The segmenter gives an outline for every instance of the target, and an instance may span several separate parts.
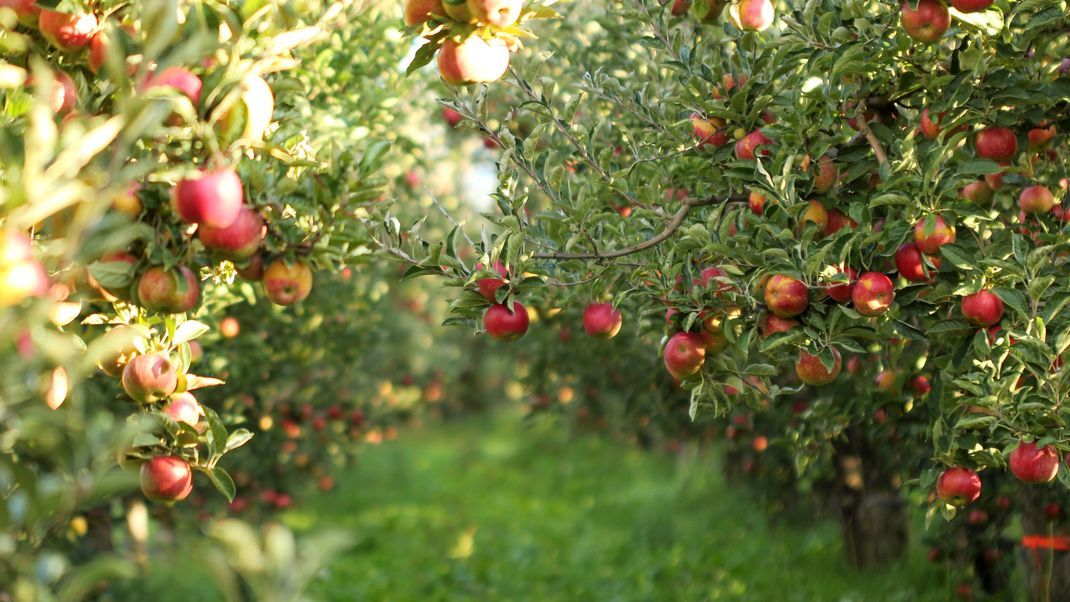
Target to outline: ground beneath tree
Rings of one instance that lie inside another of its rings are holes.
[[[357,534],[359,544],[349,553],[336,559],[310,592],[315,600],[697,601],[702,600],[852,601],[949,600],[945,574],[925,561],[916,542],[909,562],[883,570],[858,574],[843,563],[837,527],[832,522],[772,527],[748,492],[725,488],[715,454],[686,453],[680,456],[646,453],[616,442],[587,435],[572,436],[553,423],[525,424],[518,416],[504,415],[405,431],[398,440],[366,449],[360,465],[339,478],[337,490],[310,500],[285,520],[297,530],[345,529]],[[208,599],[207,592],[177,589],[165,571],[143,582],[155,600]]]

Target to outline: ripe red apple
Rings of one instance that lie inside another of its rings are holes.
[[[1054,447],[1050,445],[1038,448],[1035,442],[1022,442],[1009,454],[1008,465],[1011,471],[1019,480],[1031,484],[1046,483],[1054,480],[1059,468],[1059,459],[1058,454]]]
[[[842,284],[829,285],[826,290],[828,295],[837,302],[845,302],[851,299],[853,286],[858,277],[858,271],[849,266],[843,266],[839,280]]]
[[[153,353],[140,355],[130,360],[123,369],[121,380],[122,385],[125,391],[131,398],[140,403],[155,403],[168,398],[173,394],[177,386],[177,373],[174,365],[166,355]]]
[[[583,326],[588,335],[598,338],[607,339],[613,338],[620,330],[622,323],[622,313],[608,303],[593,303],[586,307],[583,314]]]
[[[265,234],[265,228],[264,221],[260,214],[247,206],[242,206],[236,220],[227,228],[215,228],[208,226],[202,226],[198,228],[198,236],[205,247],[216,252],[233,261],[241,261],[253,256],[257,251]]]
[[[690,7],[690,0],[674,0],[671,8],[669,13],[673,16],[681,16],[687,13]]]
[[[456,127],[463,119],[463,115],[459,112],[449,107],[443,107],[442,112],[443,118],[450,127]]]
[[[181,181],[175,186],[172,196],[172,206],[182,221],[220,229],[229,227],[239,218],[243,205],[243,189],[241,180],[233,168],[223,168],[211,171],[203,170],[196,176]]]
[[[744,160],[754,160],[760,146],[770,144],[774,141],[765,136],[760,128],[749,133],[736,142],[735,149],[736,158]],[[766,155],[770,154],[768,150],[764,150],[761,154]]]
[[[1041,150],[1049,146],[1052,140],[1055,136],[1057,132],[1055,125],[1035,127],[1027,133],[1028,144],[1028,148],[1034,151]]]
[[[803,383],[813,386],[821,386],[833,382],[840,373],[842,368],[841,356],[836,347],[831,347],[834,363],[831,369],[824,366],[818,355],[813,355],[804,351],[800,353],[795,365],[795,370],[798,377]]]
[[[220,333],[223,337],[228,339],[236,337],[240,332],[240,322],[232,316],[227,316],[221,320],[219,328]]]
[[[698,113],[693,113],[690,118],[693,134],[698,143],[699,147],[710,145],[717,147],[724,145],[728,140],[728,136],[724,133],[723,128],[726,122],[716,117],[705,118]]]
[[[765,317],[763,324],[763,333],[765,337],[777,333],[787,332],[799,324],[796,320],[782,318],[774,314],[770,314]]]
[[[442,16],[445,15],[441,0],[406,0],[404,11],[404,21],[407,26],[412,26],[426,22],[434,15]]]
[[[103,66],[109,54],[116,45],[116,36],[121,35],[114,31],[110,31],[106,28],[103,28],[90,39],[87,57],[87,62],[90,69],[94,74],[98,74],[100,70]],[[132,38],[137,34],[131,25],[121,25],[117,28],[125,32]],[[118,48],[123,49],[121,43]]]
[[[1040,214],[1050,212],[1055,205],[1055,199],[1051,191],[1046,186],[1036,185],[1027,188],[1022,191],[1019,197],[1019,205],[1021,210],[1028,214]]]
[[[38,27],[42,34],[52,45],[61,50],[70,51],[86,46],[97,28],[98,22],[96,17],[93,13],[79,14],[73,14],[57,12],[49,10],[41,10],[38,21]]]
[[[1017,138],[1013,130],[1003,127],[991,126],[983,129],[975,135],[975,149],[978,156],[999,162],[1008,161],[1014,158],[1017,151]]]
[[[932,387],[927,377],[923,375],[920,375],[911,380],[911,385],[917,396],[923,396],[931,391]]]
[[[945,503],[955,506],[962,506],[975,501],[981,496],[981,480],[975,472],[965,467],[952,467],[945,470],[939,477],[937,481],[937,494]]]
[[[985,179],[981,179],[964,186],[960,193],[960,198],[966,199],[979,205],[986,206],[990,205],[994,196],[994,191]]]
[[[184,500],[192,492],[192,472],[188,463],[180,458],[172,456],[157,456],[145,462],[141,465],[139,477],[141,490],[148,499],[156,501],[172,502]]]
[[[954,8],[960,12],[965,13],[979,12],[987,9],[993,4],[994,0],[951,0],[951,3]]]
[[[163,412],[177,422],[185,423],[191,426],[196,426],[203,414],[203,410],[197,399],[189,392],[175,393],[164,408]]]
[[[1062,512],[1062,508],[1057,502],[1051,502],[1046,504],[1044,508],[1044,514],[1047,519],[1051,521],[1055,521],[1061,516]]]
[[[928,107],[922,111],[920,118],[920,129],[925,138],[932,140],[937,138],[941,132],[941,128],[939,124],[943,119],[944,115],[942,114],[938,115],[935,122],[931,119]]]
[[[763,31],[771,25],[775,15],[774,6],[770,0],[741,0],[738,4],[734,4],[730,9],[730,16],[734,24],[740,29],[746,31]]]
[[[308,265],[296,259],[291,265],[280,259],[276,259],[269,264],[264,271],[262,282],[266,294],[271,301],[277,305],[288,306],[302,301],[310,295],[313,283],[313,274]]]
[[[768,441],[766,437],[762,435],[757,435],[752,441],[752,449],[757,453],[763,453],[767,449],[768,445]]]
[[[20,24],[27,27],[34,27],[38,25],[39,21],[40,8],[36,6],[36,0],[0,0],[0,7],[5,7],[13,10]]]
[[[751,211],[756,215],[761,216],[763,213],[765,204],[767,200],[765,196],[757,192],[751,191],[748,198],[748,204]]]
[[[938,253],[940,247],[946,244],[954,243],[956,239],[956,232],[954,227],[950,226],[939,216],[934,216],[932,227],[928,229],[926,225],[928,220],[924,219],[917,221],[914,230],[914,236],[915,244],[921,252],[931,255]]]
[[[812,200],[807,202],[807,208],[803,213],[800,221],[801,227],[805,228],[807,223],[812,223],[816,225],[818,231],[823,232],[827,227],[829,216],[828,212],[823,203],[815,200]]]
[[[817,160],[816,167],[816,171],[813,181],[813,186],[815,191],[823,194],[832,190],[835,186],[839,179],[839,171],[835,162],[831,157],[824,155]]]
[[[950,25],[950,15],[947,7],[942,0],[918,0],[916,8],[912,8],[910,1],[903,1],[901,9],[901,24],[908,35],[915,40],[926,43],[931,43],[941,38]]]
[[[195,308],[200,298],[200,286],[196,274],[187,266],[180,266],[175,270],[167,270],[162,267],[151,267],[140,278],[137,285],[138,299],[142,307],[152,312],[165,313],[185,313]]]
[[[968,513],[967,520],[969,524],[976,526],[982,525],[988,522],[989,518],[988,514],[983,509],[975,508]]]
[[[706,350],[704,342],[699,334],[684,332],[680,332],[670,338],[664,350],[664,363],[668,371],[674,378],[682,380],[689,378],[699,372],[705,361]]]
[[[859,313],[866,316],[874,316],[882,314],[889,308],[894,300],[894,284],[885,274],[877,272],[867,272],[860,275],[852,291],[852,300],[855,310]]]
[[[438,66],[442,79],[449,85],[461,85],[496,81],[503,76],[508,67],[510,57],[508,47],[501,41],[497,39],[488,42],[476,35],[472,35],[459,43],[453,39],[447,39],[438,52]]]
[[[173,88],[188,98],[195,107],[199,104],[202,90],[202,80],[187,68],[175,66],[166,68],[147,77],[142,86],[142,90],[147,90],[159,87]]]
[[[961,301],[961,310],[966,320],[975,325],[988,327],[998,323],[1001,319],[1004,311],[1004,303],[996,294],[988,290],[984,290],[963,297]]]
[[[829,236],[834,234],[845,227],[852,228],[857,227],[858,223],[837,209],[829,209],[827,213],[827,221],[822,234]]]
[[[523,6],[523,0],[467,0],[469,12],[480,22],[496,27],[505,28],[515,24],[519,17]]]
[[[484,315],[484,327],[486,331],[492,338],[503,341],[512,341],[521,337],[527,332],[529,324],[529,318],[526,308],[520,303],[514,301],[512,311],[504,304],[496,303],[488,308]]]
[[[925,263],[923,254],[914,243],[904,243],[897,251],[895,255],[895,261],[899,274],[910,282],[930,282],[935,276],[935,271],[930,272]],[[930,260],[937,268],[940,264],[940,256],[930,256]]]
[[[765,285],[764,294],[764,300],[770,312],[781,318],[792,318],[805,311],[809,303],[807,285],[799,280],[786,275],[776,274],[769,278]]]
[[[259,253],[254,253],[249,259],[244,266],[237,267],[237,273],[239,277],[249,281],[260,281],[263,277],[264,269],[263,256]]]
[[[495,301],[497,291],[506,284],[505,278],[508,278],[508,273],[501,261],[494,262],[494,269],[502,278],[491,277],[478,279],[476,283],[479,291],[482,296],[488,300]],[[483,264],[476,264],[477,270],[483,270]]]
[[[723,330],[723,319],[719,316],[711,315],[703,320],[701,333],[699,333],[703,341],[707,355],[711,355],[722,352],[728,345],[728,341]]]

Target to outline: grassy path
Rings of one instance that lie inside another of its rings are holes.
[[[551,424],[524,427],[515,416],[503,416],[493,422],[475,421],[406,434],[401,440],[368,451],[361,466],[338,490],[289,517],[297,527],[335,525],[359,533],[363,543],[346,557],[338,559],[314,592],[324,600],[527,600],[670,601],[705,600],[903,600],[946,599],[939,575],[916,553],[909,564],[874,574],[852,573],[841,560],[837,528],[832,524],[768,530],[764,518],[745,493],[726,490],[711,458],[680,458],[645,453],[592,437],[571,438]]]
[[[360,465],[338,480],[336,491],[312,499],[285,518],[297,530],[345,529],[357,534],[360,544],[335,560],[310,593],[315,600],[348,601],[669,601],[916,601],[948,599],[941,573],[925,561],[917,544],[909,562],[875,573],[853,573],[843,562],[835,524],[766,527],[766,519],[746,492],[725,489],[715,458],[648,454],[596,437],[571,437],[552,424],[523,425],[518,417],[505,415],[404,432],[400,440],[367,449]],[[144,581],[156,600],[191,599],[157,574]],[[208,599],[202,590],[192,598]]]

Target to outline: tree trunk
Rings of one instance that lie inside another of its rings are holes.
[[[1041,539],[1043,543],[1038,547],[1022,547],[1027,586],[1030,602],[1050,602],[1070,600],[1070,552],[1058,550],[1046,545],[1051,540]],[[1064,538],[1070,535],[1063,520],[1050,520],[1045,511],[1045,506],[1059,499],[1058,493],[1055,488],[1060,486],[1023,485],[1019,488],[1018,498],[1023,534],[1029,536]]]
[[[845,438],[835,444],[835,460],[837,473],[838,513],[844,539],[844,547],[847,560],[853,567],[861,569],[878,566],[903,557],[909,540],[909,518],[905,502],[892,477],[879,460],[860,429],[850,427],[845,434]]]

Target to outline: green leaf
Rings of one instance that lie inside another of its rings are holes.
[[[232,502],[236,494],[236,487],[232,478],[224,469],[218,467],[214,467],[204,471],[217,490],[227,498],[228,502]]]

